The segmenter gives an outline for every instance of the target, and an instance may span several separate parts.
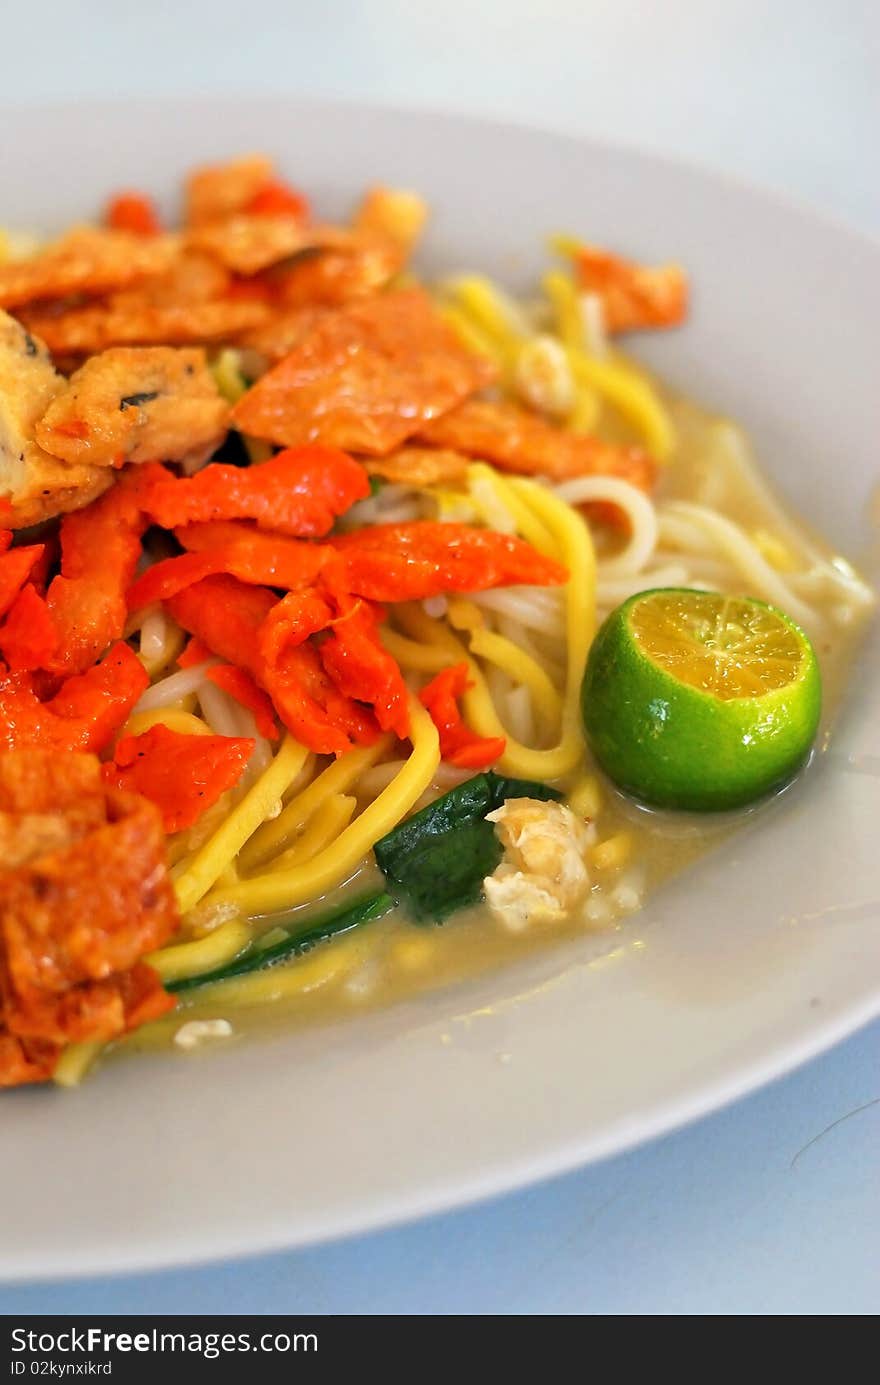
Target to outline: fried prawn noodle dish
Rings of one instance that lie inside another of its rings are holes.
[[[786,783],[808,756],[826,693],[873,596],[853,569],[784,513],[756,472],[738,430],[674,396],[618,349],[619,335],[674,328],[688,316],[688,281],[678,265],[646,266],[563,235],[550,242],[555,264],[523,304],[480,275],[423,282],[412,263],[429,209],[414,192],[372,187],[344,226],[326,223],[265,156],[252,155],[190,173],[178,225],[165,226],[145,193],[121,190],[99,218],[44,243],[0,233],[0,1086],[78,1082],[101,1052],[232,1039],[263,1015],[337,1012],[457,978],[553,938],[611,926],[719,829],[718,809],[740,807]],[[784,737],[762,735],[770,707]]]

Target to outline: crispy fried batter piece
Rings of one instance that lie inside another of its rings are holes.
[[[15,528],[26,526],[90,502],[109,484],[109,478],[91,465],[68,465],[47,454],[35,441],[35,423],[65,388],[66,382],[55,370],[44,343],[29,333],[15,319],[0,310],[0,494],[10,507],[3,515],[4,522]]]
[[[656,466],[652,458],[640,448],[606,443],[596,438],[570,433],[511,403],[470,400],[419,429],[418,442],[443,449],[453,449],[474,458],[481,458],[506,471],[529,475],[540,475],[559,480],[584,475],[610,475],[619,477],[646,491],[651,490],[656,474]]]
[[[66,389],[55,398],[35,428],[36,439],[45,450],[71,464],[84,463],[105,467],[154,460],[177,461],[198,465],[215,451],[227,432],[229,408],[219,392],[202,350],[165,347],[118,347],[90,358],[71,378]]]
[[[59,313],[53,311],[25,312],[20,315],[28,330],[39,335],[57,358],[79,358],[106,350],[113,346],[198,344],[231,340],[267,321],[272,314],[266,304],[257,300],[229,298],[209,299],[203,301],[155,303],[150,294],[133,292],[111,296],[101,302]]]
[[[467,456],[452,450],[405,446],[383,458],[366,461],[365,466],[368,475],[377,477],[396,484],[412,486],[454,485],[465,481],[470,460]]]
[[[202,166],[194,170],[187,179],[185,220],[188,227],[199,227],[228,218],[242,212],[274,177],[274,167],[271,159],[263,155],[253,154],[215,165]]]
[[[684,321],[688,307],[688,280],[682,268],[674,264],[650,267],[623,259],[597,247],[581,246],[576,257],[575,265],[581,287],[586,291],[596,293],[602,300],[606,325],[609,332],[616,333],[648,328],[666,328]]]
[[[465,350],[439,317],[425,292],[415,289],[388,293],[327,315],[295,349],[241,398],[232,411],[235,424],[244,432],[287,446],[315,441],[368,455],[384,455],[491,380],[493,367]]]
[[[329,228],[325,228],[323,239],[318,240],[318,230],[312,231],[312,239],[291,262],[270,272],[271,284],[280,302],[290,308],[319,307],[337,307],[379,292],[403,266],[406,256],[400,245],[387,237],[363,233],[337,232],[335,245],[330,243]]]
[[[375,185],[367,191],[355,216],[354,225],[356,230],[384,238],[396,245],[403,258],[408,258],[418,241],[428,216],[428,207],[422,198],[414,192]]]
[[[16,260],[0,266],[0,307],[17,307],[40,300],[62,299],[74,294],[95,295],[122,288],[164,271],[179,251],[175,237],[161,236],[146,238],[129,232],[80,226],[29,259]]]
[[[241,349],[247,352],[247,372],[251,379],[262,374],[268,367],[283,359],[311,333],[326,311],[323,307],[294,307],[275,312],[267,321],[239,336],[238,343]]]
[[[184,248],[164,273],[147,281],[131,292],[131,302],[135,306],[146,301],[157,307],[167,307],[222,299],[229,290],[231,279],[229,272],[213,257],[193,249]],[[121,293],[114,296],[114,303],[125,306],[126,296]]]
[[[142,958],[167,940],[177,925],[177,906],[168,873],[159,811],[141,797],[103,786],[98,760],[91,756],[33,749],[0,755],[0,1072],[0,1087],[50,1077],[64,1044],[84,1040],[107,1040],[166,1011],[174,1002]]]
[[[190,247],[210,256],[235,274],[251,276],[314,244],[313,233],[305,229],[294,219],[289,216],[250,215],[241,213],[222,221],[195,228],[188,233],[187,240]]]

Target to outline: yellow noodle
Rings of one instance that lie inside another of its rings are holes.
[[[489,279],[478,275],[466,275],[457,279],[452,286],[452,292],[458,305],[485,336],[491,340],[502,361],[509,365],[514,362],[524,334],[519,329],[513,318],[513,310]]]
[[[227,1009],[266,1004],[310,993],[349,972],[363,959],[365,944],[360,937],[333,940],[287,964],[269,967],[262,971],[205,986],[198,991],[197,1003]]]
[[[457,335],[462,345],[480,355],[486,356],[493,360],[501,367],[504,363],[503,355],[493,340],[467,312],[452,304],[446,304],[439,307],[440,314]]]
[[[202,719],[188,712],[171,707],[163,707],[144,712],[135,713],[130,717],[121,731],[121,736],[137,736],[160,724],[175,732],[184,735],[212,735],[211,729]]]
[[[584,247],[583,241],[567,232],[552,233],[548,238],[549,247],[555,253],[566,258],[576,258]]]
[[[372,849],[374,843],[405,816],[430,784],[439,764],[439,744],[437,732],[428,714],[415,698],[410,698],[412,753],[400,773],[333,843],[304,865],[259,876],[229,889],[213,892],[212,899],[234,903],[247,914],[260,914],[291,907],[320,896],[351,874]]]
[[[629,858],[632,850],[633,842],[631,834],[624,830],[595,844],[590,850],[589,855],[591,864],[598,870],[616,870],[621,868]]]
[[[474,629],[470,635],[470,651],[505,672],[515,684],[525,686],[530,692],[535,712],[550,726],[559,725],[561,710],[560,697],[550,678],[537,661],[511,641],[497,633],[484,629]]]
[[[266,818],[272,814],[284,790],[299,771],[309,752],[288,734],[275,758],[214,834],[196,854],[194,859],[176,882],[175,886],[182,913],[192,908],[215,883],[225,867]]]
[[[569,354],[572,367],[576,379],[595,388],[620,411],[641,435],[648,449],[659,462],[669,458],[675,443],[675,434],[668,414],[655,391],[645,378],[619,356],[615,356],[610,360],[599,360],[580,351],[570,349]]]
[[[436,673],[458,661],[456,649],[449,653],[435,643],[425,644],[419,638],[411,639],[386,626],[381,631],[383,644],[403,668],[425,673]]]
[[[575,405],[567,420],[567,427],[570,432],[580,435],[592,435],[595,431],[601,410],[601,406],[598,394],[594,391],[586,388],[581,381],[577,390]]]
[[[541,552],[553,555],[553,539],[546,527],[516,493],[509,482],[492,468],[483,463],[475,463],[467,470],[472,497],[481,484],[491,488],[497,502],[507,510],[519,534]]]
[[[262,439],[255,438],[245,434],[241,434],[251,464],[259,464],[269,459],[273,454],[274,450],[271,444]]]
[[[519,478],[507,482],[549,531],[557,553],[570,572],[565,590],[567,671],[560,742],[556,746],[542,750],[524,745],[508,734],[498,714],[483,673],[460,640],[445,625],[427,616],[422,607],[412,604],[401,604],[394,613],[411,642],[420,642],[446,654],[446,664],[467,661],[473,686],[465,692],[463,700],[468,723],[481,735],[489,737],[505,736],[507,744],[499,764],[506,772],[546,782],[570,774],[584,754],[580,709],[580,688],[595,624],[595,559],[589,532],[581,516],[546,488],[532,481]],[[404,656],[409,652],[394,639],[388,647]]]
[[[158,973],[164,984],[211,971],[230,962],[249,946],[253,940],[254,932],[252,925],[242,919],[232,919],[201,938],[169,946],[155,952],[146,959]]]
[[[306,827],[291,847],[272,863],[272,869],[285,869],[309,861],[321,850],[337,838],[350,822],[357,805],[357,798],[334,793],[317,810]]]
[[[104,1047],[103,1041],[84,1041],[68,1045],[60,1056],[52,1077],[55,1084],[67,1088],[77,1086],[88,1073]]]
[[[568,792],[567,801],[573,812],[584,819],[592,820],[596,818],[601,808],[601,788],[597,775],[590,774],[585,776],[576,782]]]
[[[220,394],[231,404],[236,404],[249,387],[241,369],[241,353],[233,348],[226,348],[221,351],[211,366],[211,371]]]
[[[402,605],[395,614],[414,641],[421,641],[433,645],[438,655],[443,654],[442,668],[462,662],[467,662],[472,686],[465,692],[463,700],[468,723],[482,736],[506,738],[505,751],[499,762],[500,767],[507,772],[526,778],[551,780],[568,773],[576,764],[582,753],[582,744],[579,734],[564,737],[558,746],[544,751],[526,746],[509,734],[497,711],[484,674],[463,643],[443,624],[427,616],[420,607]]]
[[[587,349],[581,305],[577,289],[570,276],[560,271],[550,271],[543,278],[542,285],[554,309],[557,333],[567,352],[576,387],[575,405],[567,421],[569,429],[580,434],[591,434],[597,424],[601,408],[599,395],[596,389],[574,370],[573,353],[585,353]]]
[[[288,803],[276,818],[263,824],[240,853],[240,862],[245,871],[252,871],[289,846],[312,815],[328,798],[347,789],[363,771],[373,765],[390,746],[390,737],[384,736],[371,746],[355,748],[331,764]]]
[[[508,675],[515,685],[523,685],[530,691],[535,710],[551,726],[558,726],[562,709],[559,694],[544,669],[529,655],[505,637],[486,629],[482,613],[473,603],[451,600],[449,604],[449,620],[454,627],[468,631],[471,653],[491,663]]]
[[[310,751],[307,755],[299,772],[294,778],[282,795],[282,802],[286,804],[308,783],[313,779],[318,756]]]
[[[563,345],[576,350],[583,350],[586,346],[581,309],[576,288],[570,276],[559,270],[554,270],[545,274],[542,280],[542,286],[554,310],[557,334]]]

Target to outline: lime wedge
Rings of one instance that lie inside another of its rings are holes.
[[[814,650],[803,630],[780,611],[754,599],[681,589],[659,589],[638,594],[616,609],[605,621],[592,646],[583,685],[582,704],[586,733],[599,764],[621,789],[650,805],[693,810],[725,810],[748,804],[786,783],[806,760],[817,731],[821,708],[821,679]]]

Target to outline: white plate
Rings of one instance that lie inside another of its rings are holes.
[[[558,951],[482,980],[328,1028],[254,1042],[203,1058],[154,1058],[110,1066],[79,1091],[30,1090],[4,1094],[0,1182],[5,1189],[0,1270],[5,1278],[89,1273],[175,1263],[301,1244],[461,1204],[605,1156],[711,1110],[822,1050],[880,1011],[880,891],[875,863],[880,752],[876,637],[855,680],[829,754],[777,808],[655,898],[620,934]],[[63,107],[7,116],[0,160],[0,223],[57,227],[90,213],[115,186],[171,189],[190,163],[268,148],[329,216],[343,211],[366,181],[420,187],[436,209],[424,263],[435,270],[475,266],[525,286],[540,267],[543,235],[564,227],[647,257],[680,259],[693,275],[695,307],[687,329],[640,343],[642,354],[685,391],[734,415],[752,432],[764,465],[793,501],[850,555],[867,543],[866,498],[875,480],[879,425],[876,374],[880,255],[873,243],[766,194],[673,162],[557,136],[451,117],[282,101]]]

